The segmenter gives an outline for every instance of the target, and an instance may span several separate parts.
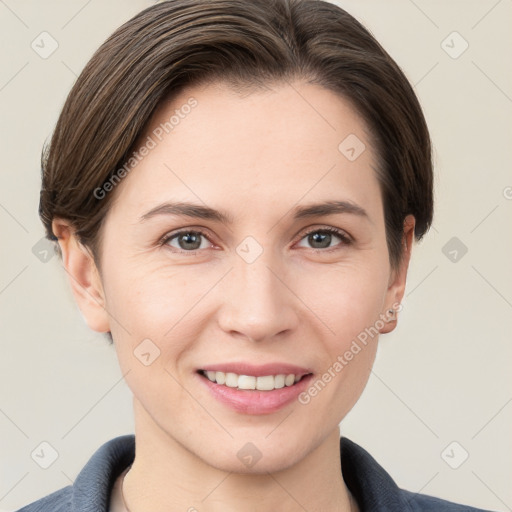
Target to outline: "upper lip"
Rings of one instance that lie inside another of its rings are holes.
[[[223,363],[207,365],[200,368],[200,370],[209,371],[218,371],[226,373],[234,373],[240,375],[245,375],[258,377],[259,376],[278,375],[282,374],[286,375],[291,374],[302,376],[307,374],[312,373],[309,369],[286,363],[280,363],[280,362],[257,365],[241,362],[233,362],[229,363]]]

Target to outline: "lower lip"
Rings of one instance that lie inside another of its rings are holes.
[[[208,388],[210,392],[217,400],[238,412],[246,414],[258,415],[269,414],[277,411],[294,401],[302,391],[306,389],[313,375],[309,374],[293,385],[269,391],[247,390],[241,390],[212,382],[205,376],[198,374],[199,378]]]

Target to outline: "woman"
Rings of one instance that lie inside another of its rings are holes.
[[[260,510],[381,511],[468,511],[477,509],[402,490],[365,450],[340,434],[338,425],[359,399],[369,377],[379,336],[395,329],[414,239],[419,240],[431,225],[433,208],[431,145],[422,110],[404,74],[364,27],[339,7],[317,0],[172,0],[148,8],[119,28],[96,52],[71,90],[44,158],[40,213],[49,238],[56,240],[76,300],[91,330],[107,334],[114,344],[122,371],[134,397],[135,435],[116,438],[99,448],[73,484],[20,510],[27,511]]]

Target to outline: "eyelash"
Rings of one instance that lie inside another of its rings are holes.
[[[334,250],[339,250],[343,246],[351,245],[354,241],[343,231],[333,227],[324,227],[322,228],[315,228],[301,235],[297,241],[299,241],[314,233],[325,233],[334,234],[342,240],[342,243],[337,246],[323,249],[313,248],[309,249],[315,253],[322,252],[330,252]],[[200,235],[209,240],[209,238],[204,231],[197,229],[185,229],[173,233],[167,234],[159,241],[158,245],[163,246],[169,243],[173,239],[178,237],[183,234],[189,234],[191,233]],[[198,249],[191,251],[187,251],[171,247],[172,251],[178,254],[185,254],[188,256],[195,256],[204,249]]]

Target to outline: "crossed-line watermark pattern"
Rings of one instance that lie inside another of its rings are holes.
[[[492,229],[492,220],[497,218],[501,211],[512,207],[512,179],[492,191],[493,203],[477,205],[483,208],[465,228],[466,235],[461,234],[464,229],[439,242],[438,258],[424,272],[417,281],[408,283],[406,298],[411,304],[418,289],[424,289],[440,269],[458,269],[467,262],[468,272],[506,308],[512,308],[512,298],[506,289],[489,277],[489,272],[471,259],[472,249],[476,245],[475,234]],[[34,428],[30,430],[0,403],[0,418],[7,426],[6,435],[11,438],[21,437],[32,443],[27,458],[26,470],[12,475],[8,482],[0,482],[0,508],[7,506],[8,500],[17,493],[17,499],[23,496],[23,484],[30,473],[53,468],[56,475],[62,474],[70,484],[73,480],[58,463],[62,451],[73,451],[73,445],[68,436],[82,426],[84,419],[94,414],[97,405],[106,400],[131,370],[130,369],[97,396],[90,395],[90,404],[84,404],[83,412],[78,418],[70,418],[68,425],[51,438],[42,439]],[[465,60],[487,83],[487,94],[499,96],[503,101],[503,108],[512,108],[512,100],[504,85],[495,79],[489,65],[475,60],[471,53],[473,31],[492,23],[493,17],[505,15],[510,6],[508,0],[499,0],[486,6],[483,13],[473,20],[470,30],[464,31],[459,28],[445,31],[440,22],[428,13],[428,8],[416,0],[407,1],[417,9],[419,18],[416,22],[420,28],[423,22],[439,30],[439,48],[433,52],[435,62],[425,62],[425,72],[413,84],[420,95],[420,87],[430,81],[439,80],[440,66],[457,65]],[[65,30],[80,22],[85,11],[97,8],[91,0],[76,4],[76,12],[61,21],[60,28],[47,29],[27,20],[16,11],[19,6],[0,0],[0,13],[25,32],[32,54],[28,61],[21,61],[17,68],[5,71],[0,76],[0,94],[7,94],[19,81],[27,80],[27,74],[36,59],[63,66],[74,75],[73,64],[59,59],[60,40]],[[33,239],[31,254],[4,271],[0,287],[0,298],[15,296],[17,284],[31,272],[41,272],[49,261],[64,268],[55,256],[54,243],[26,228],[17,211],[5,198],[0,204],[0,215],[18,230],[18,236]],[[389,394],[391,400],[397,400],[417,422],[439,441],[439,467],[429,479],[417,488],[417,493],[422,492],[446,468],[457,470],[471,463],[471,445],[456,439],[446,440],[441,426],[432,427],[416,405],[409,403],[376,372],[372,371],[373,376]],[[506,489],[500,489],[481,474],[478,467],[471,466],[472,485],[480,485],[502,510],[512,510],[512,501],[506,495]],[[511,409],[512,396],[497,405],[496,409],[482,417],[481,423],[473,426],[471,443],[478,442],[489,427],[502,419],[505,411]],[[133,364],[141,364],[150,370],[161,354],[161,350],[153,340],[146,338],[139,342],[133,353]],[[351,163],[368,149],[355,132],[340,137],[338,151]],[[236,253],[250,266],[263,254],[263,246],[249,233],[237,246]],[[255,466],[265,455],[255,443],[248,442],[236,450],[236,455],[242,465],[248,468]],[[329,322],[314,311],[314,306],[307,303],[268,266],[269,272],[334,334]],[[200,299],[174,324],[170,326],[164,337],[230,273],[230,269],[208,288]],[[184,389],[229,437],[234,437],[209,410],[208,404],[201,403],[189,390]],[[213,489],[206,490],[203,499],[187,510],[200,512],[200,507],[232,473],[227,473]],[[297,199],[297,203],[337,166],[333,165],[330,169],[319,170],[319,178]],[[267,438],[293,418],[294,409],[270,430]],[[309,106],[332,128],[327,115],[319,110],[305,97],[296,91]],[[309,389],[296,406],[306,407],[315,398]],[[169,163],[166,167],[187,186],[186,176]],[[306,510],[297,500],[273,475],[269,475],[300,508]],[[100,195],[110,192],[118,181],[99,191]],[[166,370],[170,377],[178,386],[183,386],[176,377]],[[351,363],[351,358],[345,358],[340,370]],[[319,394],[329,382],[322,381],[325,386],[314,387]],[[148,152],[159,142],[151,139]],[[131,169],[126,167],[119,177],[123,178]],[[327,372],[333,379],[337,373],[333,365],[333,372]],[[356,358],[363,346],[351,353]],[[119,322],[109,313],[113,321]],[[120,325],[128,333],[127,327]]]

